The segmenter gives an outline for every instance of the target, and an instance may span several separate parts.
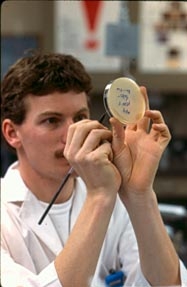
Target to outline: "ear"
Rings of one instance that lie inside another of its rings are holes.
[[[16,125],[9,119],[5,119],[2,124],[2,132],[5,138],[9,145],[16,149],[20,147],[21,146],[21,142],[19,136],[18,130],[17,129],[17,125]]]

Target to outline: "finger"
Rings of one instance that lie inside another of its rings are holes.
[[[145,130],[146,133],[149,129],[150,123],[150,119],[144,116],[144,117],[137,122],[138,123],[132,124],[128,124],[127,126],[127,130],[132,130],[137,131],[135,130],[139,129]],[[145,87],[141,86],[140,89],[141,92],[144,98],[145,102],[145,108],[146,110],[149,109],[149,102],[147,94],[147,91]]]
[[[112,145],[108,142],[103,142],[102,144],[98,146],[96,150],[95,150],[91,153],[90,154],[93,158],[93,154],[94,155],[99,159],[101,160],[103,157],[103,160],[108,160],[112,161],[113,159],[113,154],[111,146]]]
[[[169,130],[169,129],[166,124],[162,123],[163,124],[154,124],[153,123],[152,128],[155,132],[156,135],[157,133],[157,137],[155,137],[155,140],[160,142],[161,143],[165,142],[169,142],[169,141],[171,138],[171,134]]]
[[[152,128],[151,123],[152,120],[152,125],[155,124],[160,124],[165,123],[161,113],[159,112],[161,111],[153,110],[155,111],[151,110],[147,110],[145,113],[145,117],[147,117],[150,121],[150,127],[148,131],[147,132],[151,134],[152,137],[156,139],[157,137],[156,131]]]
[[[154,138],[155,141],[161,141],[159,142],[165,141],[169,141],[171,137],[170,132],[166,124],[165,123],[164,119],[160,111],[156,111],[148,110],[150,111],[146,111],[147,116],[152,120],[152,126],[150,131],[150,135]]]
[[[139,122],[138,120],[137,127],[139,129],[141,129],[145,131],[146,132],[150,131],[149,130],[150,124],[150,119],[144,115],[144,116]],[[149,102],[146,88],[143,86],[141,86],[140,89],[145,101],[145,109],[146,111],[149,110]]]
[[[82,120],[82,121],[75,123],[69,126],[69,127],[66,140],[66,149],[69,148],[70,145],[72,141],[72,139],[74,135],[75,131],[78,126],[79,124],[80,126],[80,122],[82,122],[83,125],[83,123],[85,124],[89,122],[91,120],[85,119],[87,120]]]
[[[66,138],[65,154],[70,147],[71,145],[72,152],[80,149],[80,148],[83,144],[90,131],[94,129],[106,129],[106,127],[105,127],[97,121],[85,120],[83,120],[81,121],[71,125],[68,130],[67,139]]]
[[[85,140],[80,150],[80,152],[87,154],[93,151],[94,150],[104,142],[106,141],[111,142],[112,138],[112,134],[110,130],[100,129],[92,129]]]
[[[148,110],[150,109],[149,105],[149,101],[146,87],[142,86],[141,85],[140,90],[144,98],[145,102],[145,109]]]
[[[120,151],[124,148],[125,134],[123,126],[117,119],[113,118],[111,118],[110,121],[112,128],[112,137],[113,135],[112,142],[112,147],[115,153],[115,154],[120,153]]]
[[[145,112],[145,116],[146,116],[152,120],[152,122],[156,124],[165,123],[164,119],[160,111],[154,110],[148,110]]]

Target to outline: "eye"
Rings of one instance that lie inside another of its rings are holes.
[[[61,121],[59,118],[55,117],[50,117],[46,119],[42,122],[48,125],[53,125],[51,126],[55,125],[54,126],[59,124]]]
[[[74,122],[76,122],[80,121],[84,119],[88,119],[88,115],[86,114],[79,114],[74,117]]]

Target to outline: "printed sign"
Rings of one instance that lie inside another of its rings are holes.
[[[108,23],[116,23],[119,18],[120,1],[55,1],[55,14],[54,18],[55,22],[55,51],[74,55],[81,60],[88,70],[93,71],[119,71],[120,67],[120,61],[119,57],[111,56],[107,56],[105,51],[106,39],[106,27]]]

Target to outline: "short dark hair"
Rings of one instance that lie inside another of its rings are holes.
[[[35,96],[43,96],[50,93],[56,92],[56,91],[65,93],[71,91],[78,92],[85,92],[89,101],[90,93],[92,89],[92,84],[90,76],[80,61],[71,55],[56,53],[42,53],[39,51],[32,51],[22,58],[19,59],[15,64],[11,66],[9,70],[2,80],[1,93],[1,110],[2,120],[9,118],[16,124],[20,124],[25,120],[27,109],[26,111],[25,99],[27,95],[32,94]]]

